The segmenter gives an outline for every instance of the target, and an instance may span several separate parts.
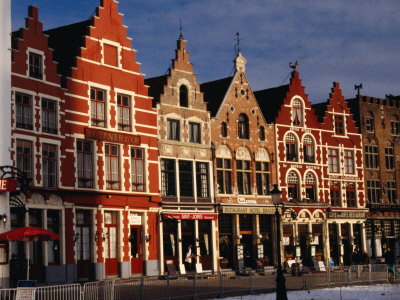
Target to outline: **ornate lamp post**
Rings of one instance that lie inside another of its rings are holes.
[[[273,188],[270,192],[274,206],[275,205],[276,210],[275,215],[276,220],[277,236],[277,248],[278,264],[277,268],[276,287],[276,300],[287,300],[287,294],[285,282],[285,278],[283,274],[281,258],[281,241],[280,224],[280,220],[281,216],[279,212],[278,207],[283,204],[281,198],[281,194],[282,192],[278,189],[278,185],[274,183]]]

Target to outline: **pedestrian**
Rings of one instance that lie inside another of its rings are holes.
[[[189,244],[185,259],[185,267],[187,271],[192,271],[193,268],[192,267],[193,258],[194,258],[197,256],[193,254],[192,250],[192,246],[193,245]]]
[[[389,247],[388,247],[386,251],[384,256],[385,260],[385,262],[389,267],[389,271],[392,272],[394,271],[395,258],[394,255]]]
[[[360,263],[360,256],[358,250],[358,248],[355,248],[352,254],[351,261],[352,259],[352,265],[359,265]]]
[[[369,265],[370,263],[370,258],[366,250],[364,250],[361,257],[361,261],[362,265]]]

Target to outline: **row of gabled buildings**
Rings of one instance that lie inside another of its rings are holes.
[[[193,245],[198,269],[216,271],[223,269],[254,268],[258,265],[275,266],[279,254],[286,260],[302,259],[304,265],[313,266],[313,256],[324,263],[351,264],[352,249],[365,250],[378,261],[387,247],[393,248],[399,256],[400,229],[398,196],[399,186],[399,98],[376,99],[358,95],[355,99],[345,100],[338,83],[334,83],[327,102],[311,105],[295,66],[288,85],[253,92],[245,74],[246,60],[239,51],[234,58],[234,76],[201,84],[197,82],[182,34],[178,39],[174,59],[167,75],[145,79],[141,73],[115,1],[103,0],[92,18],[82,22],[44,31],[36,7],[30,5],[26,26],[12,34],[11,113],[11,156],[13,164],[32,179],[30,190],[20,197],[27,211],[11,207],[10,227],[38,226],[60,234],[60,241],[13,242],[4,246],[4,269],[12,255],[23,258],[29,250],[31,261],[31,278],[48,282],[71,282],[82,280],[164,274],[168,271],[166,263],[182,271],[188,246]],[[278,184],[282,192],[282,252],[276,249],[275,209],[270,193],[273,184]]]

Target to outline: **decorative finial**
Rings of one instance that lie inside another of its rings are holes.
[[[359,85],[355,85],[354,87],[356,91],[357,89],[357,96],[360,96],[360,89],[364,88],[363,87],[361,82]]]
[[[296,60],[296,61],[293,65],[290,61],[289,66],[289,67],[295,70],[296,70],[299,64],[299,61]]]
[[[182,27],[182,23],[180,18],[180,32],[179,39],[182,40],[183,40]]]
[[[236,33],[236,38],[233,40],[236,40],[235,49],[236,54],[238,54],[240,51],[240,41],[241,41],[239,32]]]

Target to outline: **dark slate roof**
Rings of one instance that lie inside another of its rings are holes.
[[[200,85],[200,89],[204,94],[204,99],[207,104],[207,108],[210,112],[212,117],[215,117],[224,98],[233,79],[233,76],[213,81],[203,83]]]
[[[261,110],[263,112],[265,119],[267,123],[274,123],[286,95],[289,89],[289,85],[282,85],[284,86],[273,87],[275,88],[266,89],[254,92],[254,94],[257,100]]]
[[[84,46],[84,36],[89,34],[89,30],[88,26],[92,25],[92,20],[90,19],[88,20],[44,31],[44,35],[45,34],[49,36],[48,40],[49,48],[54,49],[53,56],[53,60],[58,62],[58,73],[64,76],[70,76],[70,67],[76,66],[75,61],[75,57],[80,55],[80,47]]]
[[[22,28],[18,30],[11,33],[11,37],[12,49],[15,49],[15,51],[18,47],[18,39],[20,39],[22,38],[22,34],[23,30]]]
[[[312,107],[314,111],[316,116],[317,116],[319,122],[322,123],[327,109],[328,103],[329,102],[322,102],[320,103],[312,104]]]
[[[144,80],[144,83],[149,86],[148,92],[149,96],[153,97],[153,107],[155,107],[157,102],[158,104],[160,100],[160,95],[164,92],[163,88],[167,83],[167,75],[164,75],[156,77],[148,78]]]

